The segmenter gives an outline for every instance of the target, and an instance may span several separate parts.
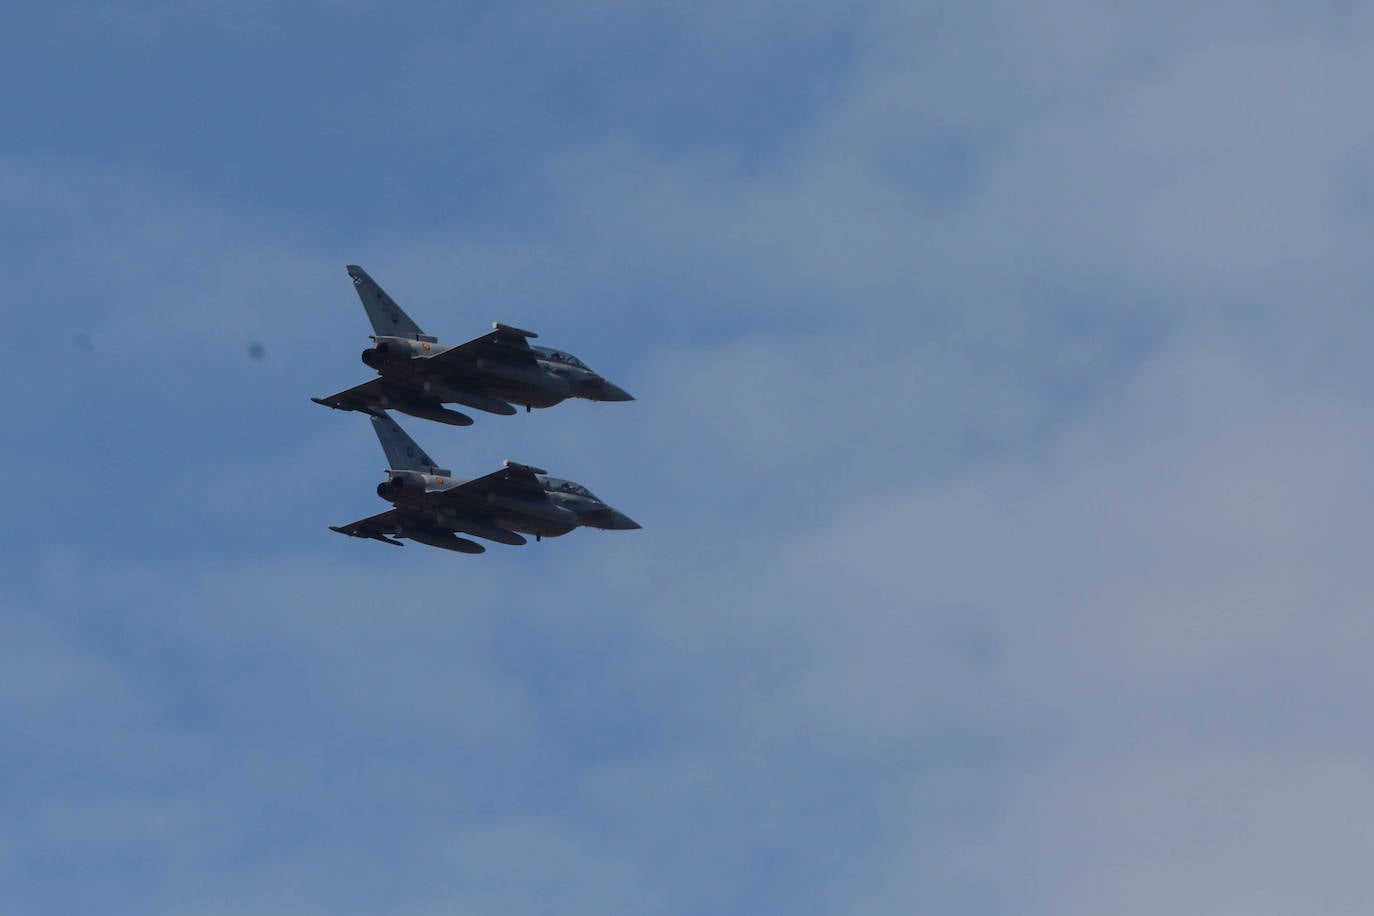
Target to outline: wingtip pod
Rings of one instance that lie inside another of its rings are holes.
[[[539,336],[537,333],[498,322],[493,322],[492,325],[495,330],[502,331],[532,339]]]
[[[525,470],[531,473],[545,475],[549,473],[544,469],[506,459],[502,462],[504,467],[514,470]]]

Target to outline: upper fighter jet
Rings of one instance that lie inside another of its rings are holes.
[[[384,412],[372,413],[372,423],[389,462],[388,479],[377,486],[378,496],[394,504],[394,509],[330,530],[400,546],[399,537],[462,553],[481,554],[486,548],[457,534],[461,533],[513,546],[527,543],[521,533],[542,537],[562,535],[580,526],[612,530],[640,529],[637,523],[600,500],[579,484],[549,476],[541,469],[507,461],[502,469],[475,479],[453,478],[449,470],[437,467],[429,455]]]
[[[370,412],[389,408],[416,417],[459,426],[472,425],[471,417],[442,405],[453,403],[506,416],[515,413],[514,403],[530,408],[554,406],[570,396],[600,401],[626,401],[634,398],[568,353],[527,343],[537,334],[495,322],[493,332],[460,345],[446,346],[424,333],[406,313],[357,265],[346,266],[374,329],[374,345],[361,353],[362,362],[378,371],[380,377],[328,397],[311,399],[331,408]]]

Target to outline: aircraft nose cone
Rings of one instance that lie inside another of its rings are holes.
[[[598,401],[631,401],[636,399],[623,389],[598,376],[595,380],[591,380],[585,387],[585,397]]]
[[[640,529],[642,526],[637,523],[626,515],[618,511],[611,511],[610,523],[606,526],[608,530],[631,530]]]
[[[603,530],[633,530],[641,528],[639,524],[623,513],[603,505],[603,506],[583,512],[582,517],[583,524]]]
[[[601,400],[610,401],[632,401],[636,399],[623,389],[611,383],[607,382],[604,386]]]

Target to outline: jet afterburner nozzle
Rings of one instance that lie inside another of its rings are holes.
[[[379,497],[394,502],[406,489],[417,490],[423,490],[423,485],[419,484],[400,475],[391,477],[387,480],[379,483],[376,490]]]

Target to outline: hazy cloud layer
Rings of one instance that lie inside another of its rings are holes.
[[[355,12],[191,14],[23,22],[32,39],[64,29],[106,76],[87,99],[42,67],[9,113],[34,125],[0,160],[13,373],[10,548],[0,563],[1,901],[22,912],[309,913],[952,913],[1357,912],[1368,894],[1371,527],[1370,319],[1370,5],[1065,3],[1040,4],[715,4],[676,14],[623,3],[436,14],[427,27]],[[645,524],[641,533],[587,533],[471,558],[343,540],[323,528],[375,511],[382,458],[365,424],[306,400],[364,379],[365,325],[341,267],[362,262],[430,331],[458,339],[497,319],[535,328],[637,394],[635,404],[577,405],[455,429],[405,423],[437,458],[468,474],[516,457],[581,481]],[[101,103],[143,89],[120,129]]]

